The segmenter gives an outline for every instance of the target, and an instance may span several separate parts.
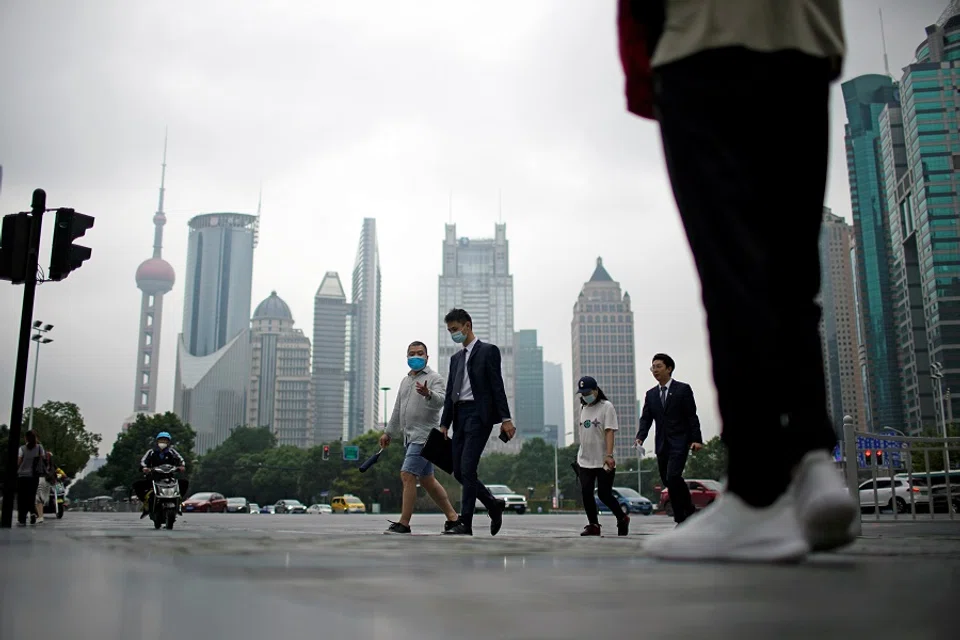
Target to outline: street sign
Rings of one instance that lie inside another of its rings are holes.
[[[861,468],[869,468],[873,465],[868,465],[863,451],[869,450],[874,452],[880,450],[883,454],[883,462],[878,467],[885,467],[902,468],[905,464],[903,458],[909,448],[907,442],[862,436],[857,436],[857,452],[858,466]]]
[[[342,455],[344,461],[358,461],[360,456],[359,451],[359,446],[349,445],[344,445],[343,448],[343,457]]]

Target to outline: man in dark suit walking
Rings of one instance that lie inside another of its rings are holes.
[[[452,358],[448,377],[445,402],[439,427],[446,437],[449,428],[453,424],[453,475],[462,486],[460,519],[457,524],[443,533],[450,535],[473,535],[472,524],[477,498],[487,508],[491,521],[491,535],[496,535],[501,528],[505,503],[495,498],[479,480],[477,472],[480,458],[495,424],[500,424],[501,438],[507,441],[515,435],[516,430],[511,419],[501,371],[501,353],[496,345],[479,341],[474,335],[471,316],[464,309],[452,309],[444,319],[452,339],[463,347]]]
[[[655,450],[661,479],[668,490],[676,523],[681,523],[695,511],[689,490],[682,476],[689,450],[695,451],[704,446],[692,388],[687,384],[671,378],[676,364],[670,356],[660,353],[653,357],[651,371],[658,385],[647,391],[636,437],[638,447],[645,440],[654,421],[656,425]]]

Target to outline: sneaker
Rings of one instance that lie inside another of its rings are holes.
[[[17,526],[20,527],[26,527],[27,525],[26,521],[19,521],[18,519]]]
[[[383,534],[410,534],[412,529],[408,526],[401,523],[397,522],[390,521],[391,523],[387,530]]]
[[[810,550],[796,512],[792,491],[787,491],[776,503],[766,508],[753,508],[733,493],[722,493],[709,508],[671,531],[651,538],[644,546],[647,553],[656,558],[676,560],[709,560],[755,562],[792,562],[802,560]]]
[[[601,536],[601,526],[598,524],[587,524],[584,528],[580,535],[583,537],[588,536]]]
[[[30,514],[30,523],[31,525],[35,525],[37,521],[37,517],[35,513],[34,514]]]
[[[445,521],[444,524],[443,532],[449,531],[453,528],[459,523],[459,518],[458,520],[449,521],[449,520]]]
[[[617,523],[618,532],[618,536],[627,536],[629,532],[630,516],[625,514],[624,518]]]
[[[797,514],[807,541],[813,551],[828,551],[850,544],[856,537],[856,519],[859,514],[859,506],[850,493],[831,456],[826,451],[816,450],[806,454],[795,470],[793,486]]]
[[[36,524],[43,524],[45,521],[46,520],[42,517],[40,517],[36,520]]]
[[[444,535],[471,536],[473,535],[472,526],[469,526],[460,521],[459,521],[449,528],[444,530]]]

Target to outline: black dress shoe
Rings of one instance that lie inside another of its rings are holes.
[[[504,500],[497,500],[495,508],[489,510],[489,516],[491,519],[490,531],[492,536],[496,536],[499,531],[501,530],[503,522],[503,514],[507,505]]]
[[[473,535],[472,528],[467,526],[461,522],[457,522],[456,524],[443,532],[444,535],[460,535],[471,536]]]

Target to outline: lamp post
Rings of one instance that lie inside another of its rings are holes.
[[[53,324],[48,324],[44,325],[43,321],[37,320],[33,322],[33,329],[36,333],[32,336],[32,340],[37,343],[35,350],[35,359],[32,386],[30,407],[31,407],[28,425],[28,431],[33,429],[35,409],[35,397],[38,367],[39,359],[40,345],[52,343],[53,339],[49,338],[44,335],[53,329]]]
[[[554,492],[555,508],[559,509],[560,505],[559,478],[558,455],[560,444],[560,438],[559,427],[557,427],[557,436],[555,442],[555,475]],[[567,435],[573,435],[572,431],[564,433],[564,440]]]
[[[931,377],[937,381],[937,390],[939,393],[939,399],[942,435],[944,439],[944,469],[948,474],[950,470],[949,452],[948,443],[945,441],[948,436],[944,401],[943,386],[943,379],[944,375],[942,362],[933,362],[931,365]]]
[[[387,403],[389,387],[384,386],[380,388],[383,393],[384,402],[383,417],[383,425],[385,431],[386,429],[388,420],[387,419],[387,413],[388,409],[387,407],[388,403]]]

